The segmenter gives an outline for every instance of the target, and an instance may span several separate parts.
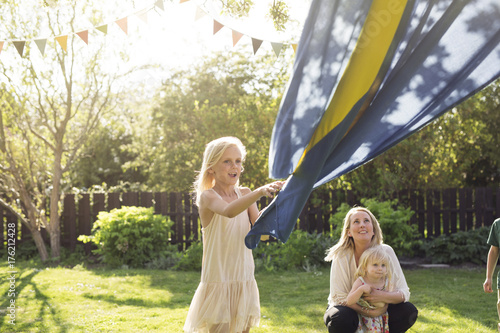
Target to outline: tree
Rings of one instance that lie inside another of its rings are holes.
[[[49,256],[40,232],[41,228],[47,229],[50,239],[51,256],[57,259],[60,255],[60,225],[61,201],[65,183],[65,176],[81,152],[81,148],[98,124],[102,116],[116,105],[112,88],[121,72],[104,61],[104,43],[96,42],[87,47],[76,35],[68,36],[66,51],[53,40],[48,40],[44,56],[40,58],[38,50],[26,48],[24,57],[0,64],[3,84],[1,89],[0,128],[0,188],[4,196],[0,202],[5,207],[15,213],[31,232],[42,261],[47,260]],[[3,7],[2,18],[10,23],[12,40],[20,33],[28,38],[34,34],[28,27],[40,27],[43,20],[49,26],[51,36],[59,36],[64,32],[75,31],[83,12],[94,19],[98,19],[86,2],[74,1],[67,3],[59,3],[53,8],[36,8],[40,5],[34,2],[30,10],[43,16],[23,17],[22,8],[13,4]]]
[[[253,187],[265,183],[268,178],[268,166],[267,161],[270,138],[286,76],[288,65],[281,63],[273,64],[274,57],[248,59],[244,54],[232,53],[230,54],[216,54],[187,70],[182,70],[172,74],[165,82],[150,116],[150,125],[144,127],[142,132],[135,135],[141,138],[128,148],[134,154],[138,154],[138,159],[127,165],[143,171],[148,177],[147,185],[154,190],[173,191],[189,191],[197,170],[199,170],[205,145],[210,141],[222,136],[238,136],[246,146],[248,153],[248,158],[242,178],[242,184]]]

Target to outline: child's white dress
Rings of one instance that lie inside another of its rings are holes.
[[[251,327],[259,325],[260,317],[260,309],[259,292],[254,276],[254,263],[252,251],[245,247],[244,239],[251,227],[247,210],[243,212],[234,218],[227,218],[215,213],[208,227],[202,229],[203,239],[203,257],[201,277],[201,281],[192,300],[184,327],[184,332],[198,332],[235,333],[241,332]],[[236,192],[239,198],[242,194],[237,187]]]
[[[388,322],[389,316],[387,310],[385,313],[379,316],[375,317],[368,317],[358,314],[359,324],[356,333],[362,333],[366,332],[377,333],[389,333],[389,327]],[[364,307],[373,308],[368,302],[363,299],[359,299],[358,304]],[[386,278],[385,284],[383,288],[378,290],[386,290],[388,286],[388,281]],[[361,276],[360,278],[364,285],[365,282]]]

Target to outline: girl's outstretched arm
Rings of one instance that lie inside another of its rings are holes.
[[[272,197],[274,193],[280,190],[283,182],[274,182],[263,186],[253,191],[247,188],[243,188],[241,197],[229,203],[223,200],[212,191],[204,191],[200,197],[200,214],[202,217],[202,226],[207,227],[211,219],[203,218],[203,215],[209,215],[208,211],[214,213],[227,217],[232,218],[236,216],[247,209],[261,197],[266,196]]]

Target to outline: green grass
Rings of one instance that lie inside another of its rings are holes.
[[[15,299],[17,307],[15,326],[8,323],[7,309],[10,299],[7,294],[9,288],[7,264],[0,268],[0,291],[2,296],[0,310],[0,332],[181,332],[191,299],[201,277],[198,272],[175,272],[155,270],[117,270],[73,268],[38,268],[36,264],[16,263],[18,274],[16,284],[17,295]],[[412,301],[419,310],[419,319],[410,332],[494,332],[497,323],[496,294],[485,294],[482,289],[484,278],[484,268],[470,269],[430,269],[404,270],[412,293]],[[288,272],[258,273],[256,277],[260,292],[262,318],[260,327],[253,329],[253,333],[298,332],[327,332],[322,320],[329,289],[329,269],[322,269],[315,272]]]

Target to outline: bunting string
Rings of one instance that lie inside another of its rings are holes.
[[[5,45],[10,43],[15,47],[20,57],[23,57],[24,50],[27,43],[34,42],[43,57],[45,53],[46,45],[48,39],[55,39],[60,47],[66,52],[68,37],[72,35],[77,35],[85,44],[89,45],[89,30],[96,30],[105,35],[108,33],[108,27],[114,23],[122,30],[125,35],[128,35],[128,21],[130,17],[135,16],[147,24],[148,22],[148,13],[153,10],[159,9],[164,12],[164,0],[156,0],[154,4],[144,8],[130,15],[118,19],[110,23],[102,24],[97,25],[91,28],[75,32],[71,32],[57,36],[50,36],[46,38],[11,40],[0,40],[0,56]],[[297,43],[288,43],[281,41],[266,40],[257,38],[249,34],[243,33],[230,27],[221,22],[221,20],[210,15],[209,11],[195,3],[196,7],[196,11],[194,19],[196,21],[205,16],[209,16],[213,21],[213,35],[217,34],[221,29],[226,28],[232,31],[232,44],[234,48],[244,35],[251,39],[252,49],[254,56],[265,41],[270,44],[277,58],[285,46],[291,46],[296,53]],[[179,0],[180,5],[191,0]]]

